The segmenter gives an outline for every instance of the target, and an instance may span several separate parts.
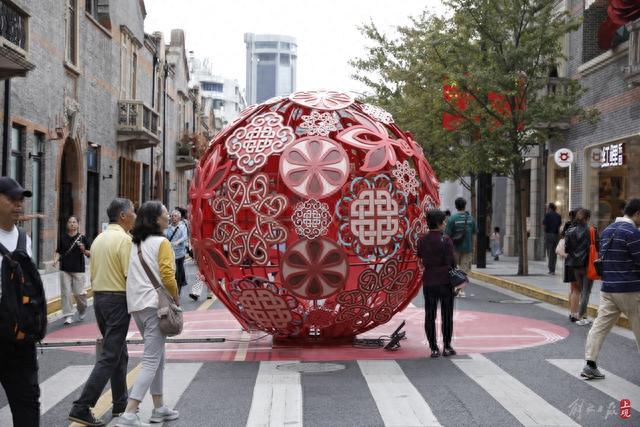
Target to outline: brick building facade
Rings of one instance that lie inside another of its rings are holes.
[[[24,225],[33,234],[34,254],[41,267],[46,267],[52,259],[57,237],[68,216],[73,214],[79,218],[82,230],[92,239],[107,221],[106,206],[116,196],[129,197],[137,206],[149,199],[164,200],[168,208],[187,205],[187,189],[195,163],[189,141],[201,130],[197,92],[188,88],[189,75],[182,30],[174,30],[167,45],[160,33],[148,34],[144,31],[145,5],[143,0],[0,0],[4,8],[11,7],[24,17],[25,40],[22,52],[24,61],[36,67],[19,74],[1,76],[14,78],[0,90],[3,101],[0,115],[5,133],[0,151],[6,160],[3,173],[14,177],[35,194],[25,207],[26,212],[42,212],[46,217]],[[0,71],[6,56],[0,48]],[[6,45],[8,34],[2,34],[0,40]],[[8,43],[14,52],[14,43]]]
[[[563,42],[566,61],[561,61],[555,71],[558,79],[577,79],[587,91],[581,101],[582,107],[599,111],[599,119],[594,123],[572,119],[563,137],[549,142],[527,162],[524,193],[528,202],[529,254],[531,258],[543,259],[543,240],[541,222],[546,203],[554,201],[565,219],[571,208],[586,207],[592,211],[592,222],[601,229],[621,214],[624,201],[632,197],[640,197],[640,124],[640,53],[639,20],[618,28],[610,48],[600,49],[598,42],[598,32],[602,23],[607,19],[609,2],[605,0],[561,0],[557,7],[581,18],[583,23],[578,30],[566,36]],[[513,232],[513,199],[515,193],[511,181],[506,196],[507,222],[505,237],[505,253],[514,255]],[[568,149],[573,153],[574,161],[570,167],[561,167],[556,164],[553,154],[562,149]]]

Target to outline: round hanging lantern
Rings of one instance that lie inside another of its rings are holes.
[[[417,238],[425,229],[424,210],[439,205],[438,182],[419,145],[397,127],[391,114],[378,107],[356,101],[350,95],[332,91],[305,91],[248,107],[213,140],[198,166],[189,193],[192,217],[192,244],[197,264],[209,287],[245,328],[263,330],[279,338],[306,339],[327,339],[352,337],[388,321],[408,304],[421,287],[421,276],[416,251]]]

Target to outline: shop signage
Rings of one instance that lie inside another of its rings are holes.
[[[617,143],[615,144],[611,144],[603,147],[601,157],[601,168],[605,168],[621,166],[624,164],[624,143]]]
[[[569,167],[573,163],[574,157],[573,153],[570,149],[562,148],[555,152],[554,159],[557,165],[561,167]]]

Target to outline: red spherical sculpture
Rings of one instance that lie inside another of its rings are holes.
[[[192,217],[192,245],[196,262],[209,287],[245,328],[263,330],[276,336],[302,340],[352,337],[388,321],[411,301],[422,285],[415,243],[425,228],[423,211],[439,204],[438,182],[420,146],[394,124],[391,114],[376,106],[360,103],[347,94],[331,91],[295,92],[287,98],[274,98],[262,104],[251,106],[217,135],[198,165],[189,193]]]

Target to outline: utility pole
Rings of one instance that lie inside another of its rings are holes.
[[[163,128],[162,135],[163,139],[162,144],[163,145],[162,152],[162,162],[161,181],[162,196],[163,204],[166,206],[168,202],[167,197],[167,192],[165,191],[165,187],[167,184],[165,181],[166,172],[166,113],[167,83],[168,69],[168,65],[166,60],[164,61],[163,72],[164,79],[163,86]]]

